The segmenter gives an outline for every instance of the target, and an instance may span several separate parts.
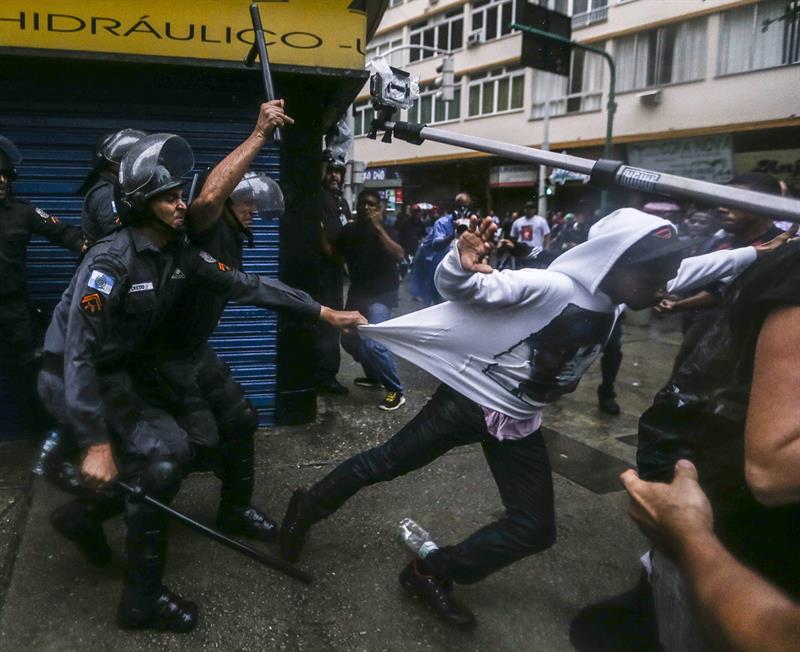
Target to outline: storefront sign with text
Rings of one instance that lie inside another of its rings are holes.
[[[159,0],[112,2],[105,0],[4,0],[0,5],[0,48],[21,48],[133,55],[151,58],[185,58],[235,62],[242,61],[254,39],[249,10],[250,0]],[[281,0],[259,3],[271,63],[287,65],[363,69],[366,28],[366,14],[358,8],[364,3],[351,0]]]

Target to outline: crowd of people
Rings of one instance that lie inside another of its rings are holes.
[[[168,504],[189,472],[211,469],[221,481],[216,527],[226,533],[277,543],[284,560],[299,561],[312,528],[335,514],[359,490],[421,469],[456,447],[480,443],[504,507],[503,514],[452,546],[417,537],[414,559],[400,571],[400,584],[453,627],[472,628],[477,617],[455,597],[454,585],[474,583],[556,543],[556,516],[551,469],[542,433],[543,409],[573,391],[594,361],[601,357],[600,409],[618,415],[613,383],[622,358],[620,322],[625,309],[683,312],[685,338],[671,375],[639,420],[637,468],[622,475],[634,518],[655,544],[643,560],[643,580],[627,596],[582,609],[571,625],[571,640],[581,650],[795,650],[800,640],[800,557],[800,411],[793,395],[800,368],[800,292],[800,243],[765,216],[730,208],[688,207],[662,202],[610,212],[538,215],[533,201],[504,220],[477,212],[468,193],[457,194],[452,210],[427,225],[419,206],[391,227],[385,223],[379,194],[367,189],[357,196],[354,218],[342,196],[342,161],[330,160],[323,175],[320,208],[321,282],[317,301],[301,290],[242,271],[242,256],[253,218],[275,203],[279,189],[267,176],[248,169],[274,129],[294,124],[280,100],[263,104],[252,134],[210,171],[188,207],[183,198],[183,177],[195,164],[190,146],[179,134],[147,134],[123,129],[100,144],[93,178],[87,181],[83,229],[66,225],[15,197],[11,189],[19,154],[11,141],[0,137],[0,200],[3,360],[22,373],[29,394],[36,379],[35,343],[15,315],[29,312],[25,283],[25,249],[30,233],[39,233],[83,256],[55,311],[44,340],[37,390],[62,435],[44,460],[48,478],[76,496],[52,513],[51,524],[93,564],[106,565],[113,555],[103,530],[105,521],[124,513],[126,570],[116,619],[121,627],[188,632],[197,625],[198,607],[163,584],[168,538],[165,513],[114,485],[119,478]],[[428,403],[389,439],[344,461],[309,487],[295,488],[280,526],[253,504],[256,410],[207,341],[229,300],[285,311],[318,321],[318,388],[336,395],[348,392],[338,379],[341,345],[365,370],[356,385],[385,390],[380,409],[396,410],[406,402],[393,356],[398,354],[442,382]],[[403,264],[411,268],[411,289],[424,309],[394,318]],[[731,180],[733,186],[779,196],[781,185],[766,174],[746,174]]]

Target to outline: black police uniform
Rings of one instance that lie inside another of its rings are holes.
[[[192,458],[192,443],[177,417],[145,400],[131,401],[131,396],[146,396],[154,391],[127,370],[134,356],[183,292],[197,285],[243,303],[267,308],[292,310],[316,319],[321,307],[306,294],[272,280],[239,272],[183,239],[160,250],[137,228],[124,228],[99,242],[89,251],[57,307],[46,337],[44,367],[38,383],[42,397],[55,416],[70,428],[81,448],[112,442],[121,477],[141,486],[149,493],[169,502],[179,489],[184,464]],[[153,605],[166,603],[182,605],[164,612],[183,620],[192,609],[183,608],[181,599],[165,590],[161,582],[166,544],[166,517],[145,504],[126,499],[128,571],[120,611],[124,626],[149,626]],[[169,623],[168,628],[180,629],[182,623]]]
[[[119,228],[121,224],[114,203],[114,185],[115,177],[112,171],[106,170],[100,173],[98,181],[92,186],[85,196],[82,208],[81,225],[87,244],[91,245],[102,238],[107,236]]]
[[[319,323],[317,330],[318,380],[321,385],[334,382],[341,363],[340,344],[340,332],[328,323]],[[335,310],[342,310],[344,306],[344,263],[340,256],[327,256],[323,254],[320,261],[319,298],[321,303]],[[324,236],[333,247],[342,228],[351,218],[351,212],[342,194],[334,194],[324,187],[321,196],[321,205],[322,227]]]
[[[26,265],[27,247],[32,234],[42,235],[53,243],[69,249],[77,253],[81,251],[83,241],[80,229],[65,224],[42,210],[12,196],[0,200],[0,355],[4,369],[15,377],[14,385],[18,390],[18,400],[29,428],[38,429],[44,425],[35,392],[37,332],[32,321],[26,283]]]
[[[191,441],[197,446],[199,454],[195,464],[200,468],[210,467],[222,482],[220,506],[217,524],[228,532],[232,532],[232,521],[225,517],[233,510],[245,510],[249,508],[254,488],[254,435],[258,425],[258,411],[247,398],[241,385],[233,379],[230,369],[216,354],[208,342],[226,308],[227,298],[202,287],[194,287],[181,295],[137,357],[143,364],[138,364],[137,377],[144,379],[150,374],[170,390],[154,398],[165,410],[180,414]],[[243,239],[245,232],[227,207],[218,220],[205,231],[191,233],[191,241],[232,269],[241,269],[243,261]],[[262,526],[256,531],[245,532],[233,527],[234,533],[273,538],[277,535],[277,526],[252,508],[249,515]]]

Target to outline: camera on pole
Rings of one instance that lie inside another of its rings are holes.
[[[434,86],[440,88],[436,95],[446,102],[452,102],[455,98],[455,67],[453,57],[448,55],[444,57],[441,64],[436,68],[436,72],[441,74],[434,79]]]

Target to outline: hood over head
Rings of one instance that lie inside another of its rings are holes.
[[[677,234],[675,226],[669,221],[633,208],[621,208],[600,219],[590,228],[587,241],[574,247],[557,258],[547,269],[565,274],[586,288],[589,292],[594,293],[613,266],[630,247],[656,229],[667,227]]]

